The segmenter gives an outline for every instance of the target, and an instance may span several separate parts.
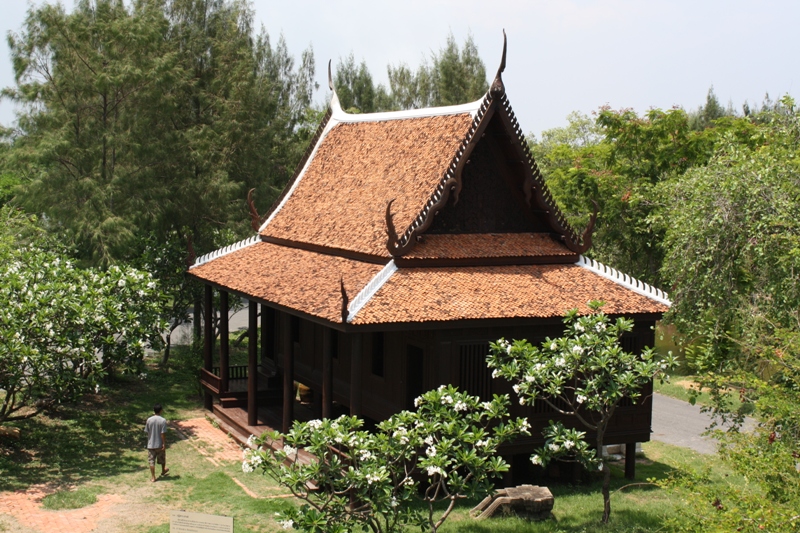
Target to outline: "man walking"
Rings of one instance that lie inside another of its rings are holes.
[[[148,459],[151,476],[151,482],[156,482],[155,471],[156,462],[162,466],[161,476],[165,475],[170,471],[166,466],[165,452],[166,444],[166,436],[167,424],[165,419],[161,415],[162,407],[159,403],[154,406],[154,415],[148,418],[146,422],[145,428],[148,438],[147,449],[148,447]]]

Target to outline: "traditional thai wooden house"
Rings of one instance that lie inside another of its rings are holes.
[[[512,110],[501,78],[506,54],[488,93],[478,101],[456,106],[370,114],[346,114],[335,96],[292,180],[264,220],[251,208],[256,236],[197,259],[188,274],[205,284],[205,313],[210,317],[213,290],[220,291],[221,338],[217,360],[210,322],[205,327],[205,360],[201,380],[206,392],[206,407],[246,435],[265,423],[287,430],[294,417],[295,381],[314,390],[316,416],[328,417],[343,411],[375,422],[411,406],[416,395],[447,382],[487,399],[494,393],[512,393],[510,384],[492,379],[485,363],[489,341],[501,338],[526,338],[533,342],[562,335],[562,314],[574,307],[588,313],[587,300],[605,300],[607,314],[633,317],[636,328],[622,340],[629,351],[654,344],[653,324],[670,305],[664,293],[581,256],[589,248],[593,221],[581,236],[569,226],[547,189]],[[227,314],[229,294],[250,301],[250,355],[247,369],[228,366]],[[648,400],[619,408],[605,441],[610,444],[649,441],[652,403]],[[506,454],[528,454],[541,441],[540,428],[558,416],[543,404],[522,407],[514,402],[513,415],[528,415],[534,435],[506,447]],[[269,419],[269,405],[278,406],[276,418]],[[256,339],[259,314],[262,339]]]

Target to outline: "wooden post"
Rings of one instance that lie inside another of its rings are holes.
[[[261,337],[260,360],[262,364],[266,359],[272,355],[269,350],[268,345],[267,322],[267,311],[268,307],[262,303],[261,308]]]
[[[350,415],[360,417],[362,413],[362,356],[363,334],[359,333],[353,333],[351,339],[350,384]]]
[[[214,342],[213,331],[213,288],[209,285],[204,285],[204,369],[210,373],[213,368],[213,346]],[[204,409],[211,411],[213,408],[213,399],[209,390],[204,390]],[[196,318],[199,320],[199,316]]]
[[[293,412],[295,396],[294,381],[294,345],[291,333],[291,316],[285,313],[281,329],[283,341],[283,403],[282,432],[285,434],[289,432],[293,421]]]
[[[269,359],[276,363],[275,342],[275,334],[276,312],[272,307],[262,304],[261,307],[261,360]]]
[[[219,328],[220,332],[220,393],[228,392],[229,388],[229,319],[228,315],[229,311],[229,296],[227,292],[220,290],[220,324]]]
[[[321,410],[323,419],[327,419],[331,418],[332,412],[332,387],[333,383],[332,376],[332,358],[333,348],[332,343],[333,337],[331,328],[324,327],[323,333],[322,352],[322,403]]]
[[[248,399],[247,403],[248,423],[249,426],[257,426],[258,407],[257,403],[258,389],[258,317],[258,304],[251,300],[249,304],[248,346]]]
[[[629,442],[625,444],[625,477],[631,480],[635,479],[635,464],[636,442]]]

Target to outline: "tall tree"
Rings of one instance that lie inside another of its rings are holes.
[[[334,82],[339,100],[343,109],[359,113],[371,113],[379,110],[376,106],[376,88],[371,74],[364,60],[357,66],[352,52],[347,58],[338,61]]]
[[[696,111],[689,114],[690,125],[693,130],[700,130],[712,127],[715,121],[723,117],[731,117],[736,115],[731,105],[726,108],[721,105],[716,95],[712,86],[708,91],[705,104],[699,107]]]
[[[757,123],[745,140],[726,134],[710,161],[664,183],[667,199],[664,273],[672,285],[673,307],[665,319],[673,321],[687,340],[687,359],[703,387],[710,389],[715,413],[725,420],[742,421],[744,415],[754,412],[760,422],[757,431],[720,433],[720,454],[756,488],[725,496],[739,499],[732,505],[723,499],[725,511],[711,516],[703,529],[723,530],[762,529],[780,531],[796,529],[800,492],[796,482],[800,466],[800,418],[797,407],[800,400],[800,202],[800,115],[789,97],[756,118]]]
[[[266,33],[253,37],[251,9],[239,0],[174,0],[167,2],[140,0],[127,7],[121,0],[81,0],[70,14],[60,4],[31,8],[23,32],[10,38],[18,86],[5,92],[27,109],[19,124],[23,132],[12,153],[25,185],[19,200],[32,211],[46,213],[49,220],[75,243],[82,258],[96,264],[108,264],[137,254],[135,237],[151,232],[164,237],[187,226],[200,251],[214,247],[215,231],[228,226],[246,228],[242,198],[247,186],[261,185],[257,199],[267,204],[286,180],[302,150],[296,146],[306,133],[302,127],[313,88],[314,55],[307,50],[297,70],[282,38],[273,48]]]
[[[468,35],[461,49],[452,33],[449,33],[444,47],[431,55],[430,62],[424,61],[414,74],[406,64],[387,67],[390,87],[390,94],[396,108],[405,109],[452,105],[473,101],[484,95],[488,89],[485,66],[479,55],[472,36]]]
[[[485,67],[478,54],[478,50],[470,34],[460,49],[451,32],[447,38],[446,45],[436,53],[431,54],[430,60],[425,59],[414,73],[407,64],[387,67],[389,90],[381,84],[376,85],[364,61],[357,65],[353,54],[338,62],[334,81],[338,97],[343,109],[355,112],[371,112],[453,105],[475,100],[483,96],[488,89]]]
[[[449,33],[445,47],[432,57],[432,68],[430,69],[431,97],[432,104],[436,106],[452,105],[472,101],[483,96],[488,89],[485,66],[479,56],[478,51],[471,34],[467,36],[462,49],[459,48],[452,33]]]
[[[573,223],[579,227],[586,224],[594,200],[600,207],[590,255],[649,283],[662,284],[663,241],[665,228],[663,215],[666,199],[659,185],[673,176],[677,176],[708,161],[718,143],[730,135],[743,144],[751,144],[755,126],[751,118],[723,117],[715,120],[713,127],[698,131],[692,130],[690,116],[680,108],[667,110],[653,109],[642,116],[629,109],[617,111],[602,107],[592,128],[588,122],[588,116],[572,115],[568,127],[544,133],[541,143],[531,139],[532,149],[557,200]]]
[[[43,212],[75,242],[83,256],[99,264],[108,264],[117,256],[124,255],[126,246],[136,233],[136,221],[125,215],[139,196],[136,192],[152,171],[153,159],[149,157],[148,128],[143,117],[153,112],[154,95],[168,78],[176,75],[175,57],[165,49],[163,37],[166,25],[161,13],[148,4],[139,5],[129,14],[121,1],[103,0],[94,3],[81,0],[70,15],[59,5],[46,5],[30,10],[22,34],[8,36],[18,87],[5,91],[27,109],[19,123],[24,135],[17,140],[12,156],[17,170],[27,186],[21,197],[22,203],[37,212]]]

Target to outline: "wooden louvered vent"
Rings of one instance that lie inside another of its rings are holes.
[[[487,342],[461,344],[459,348],[460,366],[460,379],[459,383],[460,389],[467,391],[471,395],[480,397],[482,401],[488,401],[492,399],[492,380],[491,371],[487,366],[486,359],[489,352],[489,343]]]

